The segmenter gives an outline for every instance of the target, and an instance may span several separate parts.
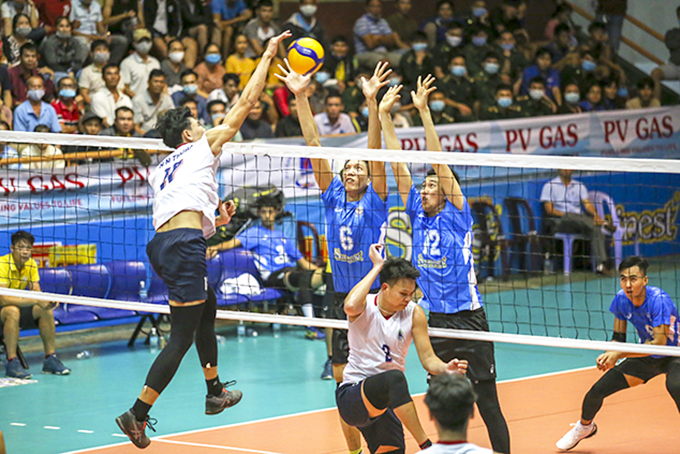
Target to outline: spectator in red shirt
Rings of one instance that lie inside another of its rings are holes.
[[[80,116],[79,106],[76,101],[76,85],[73,79],[69,76],[60,79],[58,83],[58,98],[51,103],[55,110],[59,121],[62,127],[62,133],[77,133]]]
[[[26,43],[20,47],[20,62],[18,65],[8,69],[8,71],[12,87],[12,96],[15,107],[28,99],[28,91],[27,82],[30,76],[38,76],[43,78],[45,94],[43,99],[47,102],[51,101],[54,97],[54,86],[50,78],[51,72],[50,68],[38,68],[38,53],[36,45],[32,43]]]
[[[52,33],[56,26],[55,22],[57,18],[64,16],[68,17],[71,10],[71,0],[34,0],[33,2],[39,13],[39,21],[44,24],[44,28],[48,34]]]

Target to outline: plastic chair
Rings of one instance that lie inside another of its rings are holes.
[[[512,237],[508,241],[510,267],[515,257],[517,258],[519,272],[528,271],[538,271],[540,268],[540,257],[541,253],[538,235],[536,228],[532,210],[528,202],[524,199],[512,197],[506,197],[504,202],[510,221],[511,233]]]
[[[611,196],[601,191],[589,191],[589,199],[593,204],[598,214],[601,218],[605,219],[605,207],[611,216],[612,224],[617,228],[613,233],[602,226],[602,232],[607,238],[611,238],[614,244],[615,269],[617,270],[622,260],[622,245],[625,227],[621,223],[616,211],[616,206]],[[637,234],[634,235],[634,247],[635,255],[640,255],[639,242]]]
[[[138,261],[115,261],[103,264],[108,270],[111,277],[111,286],[107,299],[112,299],[124,301],[140,301],[140,295],[141,281],[146,285],[147,277],[146,265],[142,262]]]
[[[42,291],[50,293],[54,293],[70,295],[72,290],[72,278],[70,272],[64,268],[39,268],[38,271],[40,278],[40,286]],[[53,313],[55,320],[55,324],[62,325],[92,322],[97,319],[96,315],[86,310],[68,310],[79,307],[76,305],[71,305],[63,304],[54,309]]]
[[[570,275],[572,270],[572,265],[573,245],[576,240],[590,241],[589,237],[579,234],[555,233],[554,238],[563,241],[563,271],[565,276]],[[597,262],[596,258],[592,253],[592,247],[591,250],[591,264],[594,273],[597,269]]]
[[[90,265],[82,264],[65,267],[71,275],[72,285],[72,295],[93,298],[105,298],[109,291],[110,285],[110,277],[107,269],[100,264],[94,264]],[[62,309],[67,313],[71,323],[77,323],[90,322],[99,319],[98,311],[105,311],[106,309],[92,306],[73,304],[65,304]],[[55,311],[55,318],[60,316],[67,317],[59,313],[59,307]],[[76,317],[80,317],[76,322]]]
[[[250,274],[256,278],[264,290],[261,294],[257,295],[226,294],[222,293],[220,287],[216,290],[218,305],[225,305],[242,304],[250,301],[254,303],[280,299],[284,294],[282,291],[270,288],[265,288],[261,280],[260,274],[250,253],[241,248],[237,248],[223,252],[219,254],[222,264],[222,274],[219,281],[220,283],[227,279],[233,279],[245,273]]]

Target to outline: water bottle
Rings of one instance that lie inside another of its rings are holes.
[[[76,354],[76,358],[80,360],[89,358],[91,356],[89,351],[85,350]]]
[[[243,320],[240,320],[238,325],[237,328],[237,332],[238,342],[242,342],[244,337],[246,336],[246,328],[244,324]]]
[[[224,336],[217,334],[216,335],[216,339],[218,344],[222,345],[226,344],[226,339]]]
[[[272,323],[272,326],[273,334],[275,338],[279,338],[281,334],[281,324],[279,323]]]
[[[160,338],[157,329],[154,327],[152,327],[150,332],[149,339],[149,345],[151,353],[155,353],[159,351],[160,345]]]
[[[147,298],[148,293],[146,288],[145,285],[145,281],[141,280],[139,284],[139,298],[141,302],[145,302]]]
[[[553,269],[552,268],[552,262],[550,258],[550,253],[546,252],[544,258],[544,265],[543,270],[545,275],[549,275],[552,274]]]

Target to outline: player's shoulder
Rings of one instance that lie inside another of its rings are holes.
[[[669,294],[660,288],[659,287],[651,286],[647,286],[646,289],[647,293],[647,297],[654,300],[659,300],[666,299],[670,300],[670,298]]]

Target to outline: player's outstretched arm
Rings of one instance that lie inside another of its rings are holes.
[[[429,338],[426,315],[420,306],[416,306],[413,315],[413,319],[412,336],[421,364],[425,370],[434,375],[445,373],[459,373],[464,374],[467,369],[467,360],[454,359],[446,363],[440,360],[434,352]]]
[[[372,244],[369,250],[369,257],[374,266],[365,277],[354,286],[345,299],[344,304],[344,311],[348,316],[350,322],[354,321],[357,317],[361,315],[365,309],[366,305],[366,298],[370,290],[373,283],[378,277],[385,261],[383,257],[383,245],[377,244]]]
[[[387,149],[394,150],[402,150],[396,134],[394,125],[391,114],[391,110],[396,101],[400,99],[401,84],[390,88],[384,96],[379,106],[379,116],[384,136]],[[405,162],[392,162],[392,169],[397,183],[398,191],[405,206],[407,203],[408,195],[411,189],[413,182],[408,166]]]
[[[223,145],[233,139],[251,110],[259,100],[263,89],[265,85],[271,63],[277,52],[279,43],[284,39],[292,36],[288,30],[283,33],[270,39],[267,48],[263,54],[261,60],[243,91],[239,99],[232,109],[229,110],[221,125],[206,132],[206,136],[214,155],[218,155],[221,151]]]
[[[362,91],[365,97],[369,111],[368,124],[368,149],[382,149],[382,144],[380,129],[380,122],[378,114],[378,110],[377,95],[380,89],[388,84],[387,76],[392,72],[388,67],[388,62],[379,62],[376,66],[373,75],[368,81],[362,77]],[[383,201],[387,199],[387,181],[384,161],[370,161],[369,164],[372,184],[373,188]]]
[[[428,75],[424,80],[419,75],[417,83],[417,92],[411,92],[414,104],[420,114],[425,131],[428,151],[442,151],[441,144],[434,125],[429,107],[428,100],[429,94],[436,90],[432,85],[435,80],[434,76]],[[464,206],[464,197],[460,186],[456,180],[451,169],[445,164],[433,164],[433,167],[439,179],[439,183],[448,199],[457,209],[462,210]]]
[[[599,370],[606,371],[614,367],[619,359],[626,358],[630,358],[651,356],[647,354],[631,353],[611,351],[607,351],[599,356],[596,361]],[[644,343],[650,345],[665,346],[670,332],[670,325],[665,324],[653,327],[653,339]],[[621,329],[622,326],[625,328],[625,323],[621,325],[616,322],[622,322],[617,319],[615,323],[615,332],[625,333],[625,331],[617,331],[617,329]]]
[[[308,87],[311,75],[303,76],[294,72],[290,67],[288,60],[285,60],[286,67],[278,65],[283,75],[276,74],[276,76],[285,83],[290,91],[294,94],[296,98],[299,121],[307,146],[320,147],[320,137],[309,102],[308,95]],[[327,159],[310,159],[316,181],[322,192],[326,191],[332,182],[333,176],[332,169]]]

